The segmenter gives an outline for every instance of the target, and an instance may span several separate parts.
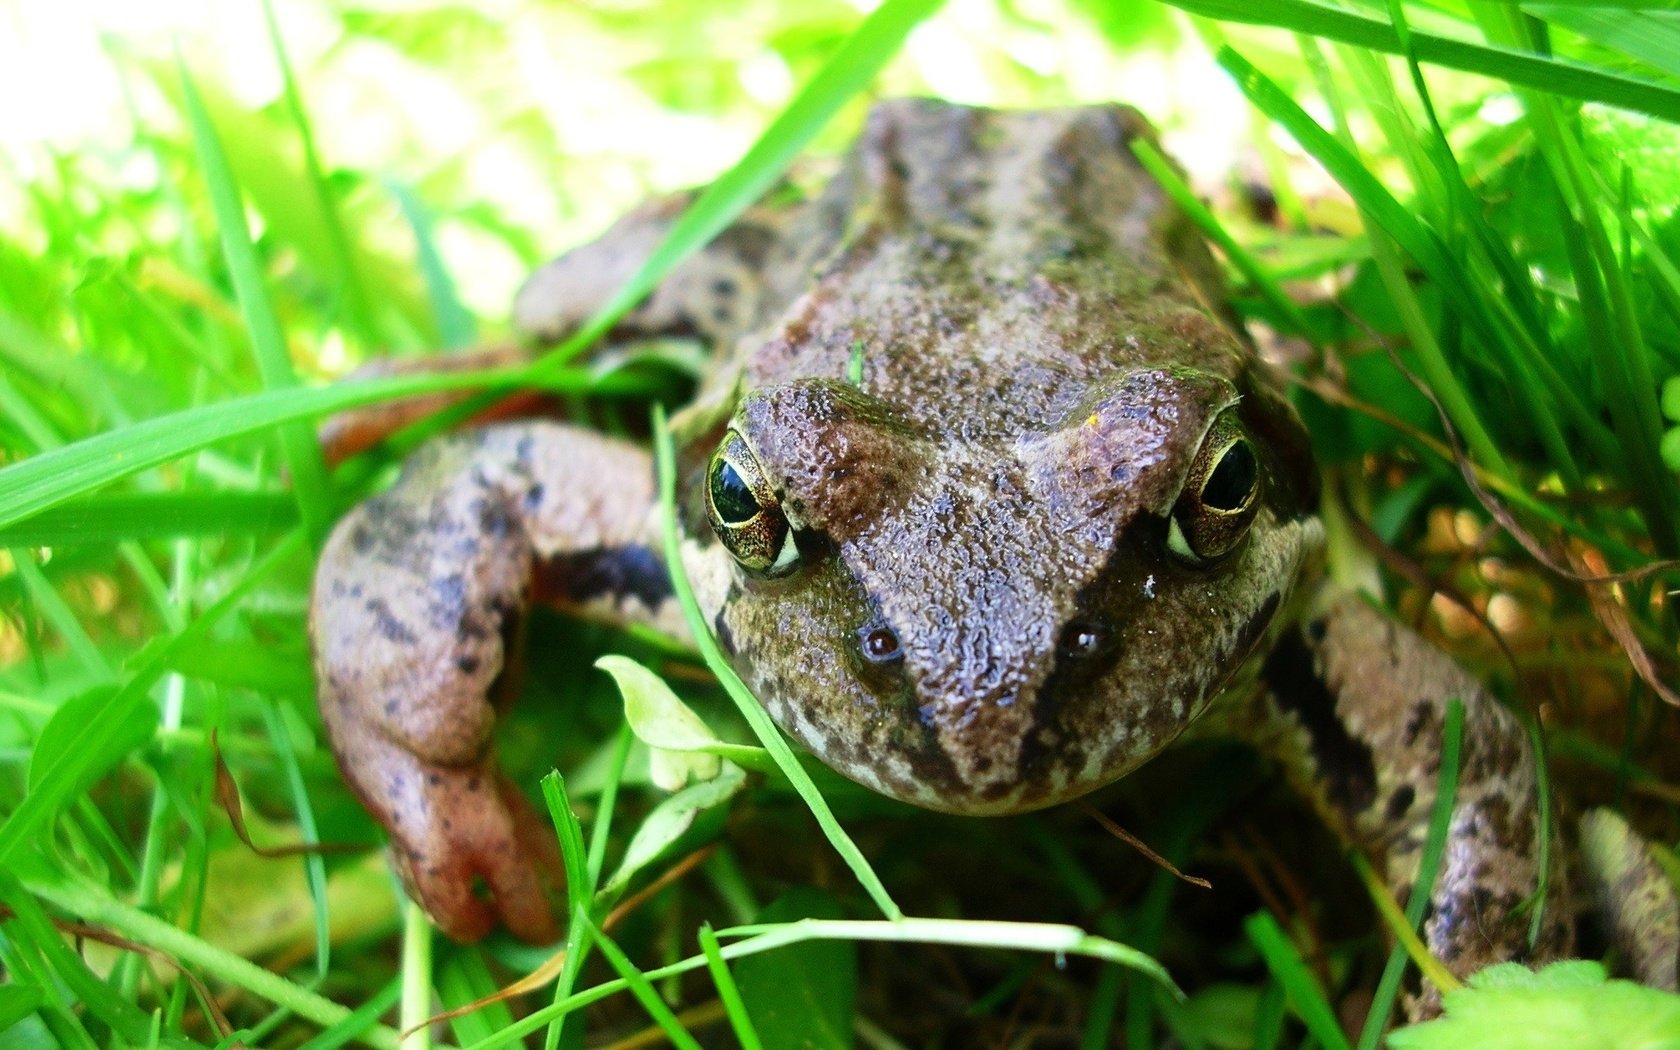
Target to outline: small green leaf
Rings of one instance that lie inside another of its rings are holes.
[[[48,771],[65,762],[73,785],[65,789],[65,799],[78,795],[119,761],[151,740],[158,727],[158,712],[151,704],[118,705],[113,703],[118,690],[113,685],[102,685],[73,697],[60,706],[44,726],[31,758],[28,777],[28,788],[35,791]],[[90,730],[96,724],[103,730],[98,740],[90,743]]]
[[[697,715],[681,701],[660,677],[630,658],[617,655],[606,655],[597,660],[595,666],[612,675],[624,698],[626,719],[637,737],[652,747],[676,751],[701,751],[724,744]]]
[[[1391,1033],[1387,1044],[1394,1050],[1436,1050],[1472,1046],[1487,1050],[1565,1050],[1656,1050],[1680,1045],[1680,997],[1624,980],[1607,980],[1604,968],[1596,962],[1575,960],[1554,963],[1535,973],[1516,963],[1497,964],[1471,976],[1467,986],[1443,996],[1444,1017]]]
[[[772,773],[778,772],[762,748],[725,742],[717,737],[699,716],[680,700],[661,678],[634,661],[622,656],[608,655],[599,659],[595,665],[613,676],[625,700],[626,719],[636,737],[651,748],[650,777],[657,786],[669,791],[679,790],[691,779],[706,780],[718,775],[718,759],[726,759],[752,771]]]
[[[678,791],[692,780],[704,781],[716,778],[721,768],[721,760],[708,750],[721,744],[703,721],[674,694],[662,679],[629,658],[609,655],[598,660],[596,666],[612,675],[624,698],[626,719],[635,735],[650,747],[649,776],[655,785],[666,791]]]
[[[1680,376],[1672,376],[1665,381],[1661,398],[1661,405],[1663,413],[1667,418],[1680,424]]]
[[[692,827],[696,818],[703,812],[723,804],[739,791],[745,782],[745,775],[733,764],[725,764],[717,777],[690,785],[664,800],[651,811],[632,837],[620,866],[601,890],[610,895],[621,891],[637,873],[655,860]]]

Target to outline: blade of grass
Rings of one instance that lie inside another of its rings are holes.
[[[387,182],[387,189],[395,199],[415,238],[418,264],[427,292],[427,296],[442,348],[468,347],[476,338],[474,318],[460,300],[453,280],[437,247],[431,217],[424,205],[408,186],[397,182]]]
[[[281,709],[270,699],[264,696],[259,704],[276,759],[284,773],[303,843],[314,845],[321,842],[314,812],[297,758],[297,749],[293,746]],[[331,950],[330,919],[324,857],[320,851],[310,851],[303,854],[308,890],[313,907],[316,942],[316,973],[324,981],[328,976]]]
[[[446,1012],[494,996],[499,989],[486,964],[483,950],[475,947],[462,949],[452,953],[440,969],[436,981],[438,993]],[[512,1014],[504,1002],[489,1002],[480,1008],[451,1018],[449,1022],[457,1044],[478,1041],[512,1023]]]
[[[575,921],[582,922],[590,937],[613,968],[627,984],[631,992],[670,1042],[681,1050],[701,1050],[700,1045],[681,1023],[655,990],[646,975],[634,965],[625,953],[584,914],[579,913]]]
[[[311,194],[322,218],[332,262],[351,324],[364,346],[377,346],[380,341],[380,334],[362,283],[361,270],[354,261],[337,200],[330,187],[276,17],[272,0],[263,0],[261,5],[266,30],[277,66],[281,74],[286,107],[301,141]]]
[[[1484,368],[1506,375],[1516,390],[1512,398],[1548,451],[1550,465],[1573,485],[1581,478],[1574,451],[1559,429],[1552,400],[1540,379],[1550,379],[1550,394],[1569,402],[1576,416],[1585,414],[1585,407],[1575,407],[1574,390],[1551,366],[1552,341],[1533,298],[1532,280],[1511,255],[1508,243],[1487,221],[1484,208],[1466,181],[1441,122],[1415,51],[1415,38],[1400,0],[1388,0],[1389,15],[1398,33],[1413,89],[1424,113],[1426,130],[1421,133],[1407,116],[1386,65],[1372,52],[1343,46],[1348,65],[1362,75],[1363,83],[1377,87],[1366,92],[1365,110],[1389,128],[1388,141],[1416,146],[1405,151],[1413,160],[1413,183],[1438,198],[1435,227],[1454,230],[1461,243],[1454,244],[1455,254],[1465,257],[1466,270],[1479,273],[1477,248],[1502,280],[1500,295],[1477,297],[1489,308],[1490,326],[1501,337],[1483,347],[1498,358],[1484,363]],[[1402,282],[1397,294],[1411,297],[1410,285]],[[1344,138],[1353,150],[1344,119]]]
[[[228,270],[238,298],[250,343],[265,387],[273,391],[298,387],[285,339],[267,289],[246,222],[239,191],[213,125],[194,84],[184,65],[178,64],[181,89],[199,161],[216,218]],[[321,449],[312,429],[298,421],[279,426],[278,437],[303,525],[312,545],[321,543],[332,519],[332,499]]]
[[[553,1000],[556,1004],[570,996],[592,944],[585,921],[594,895],[594,887],[590,879],[582,828],[569,800],[563,776],[556,770],[551,770],[541,781],[544,799],[557,834],[566,874],[567,914],[572,917],[566,931],[565,954],[560,974],[556,981]],[[548,1025],[544,1040],[544,1050],[556,1050],[564,1034],[568,1013],[559,1012]]]
[[[26,549],[12,549],[11,554],[14,568],[23,583],[31,601],[86,671],[98,679],[107,681],[113,677],[113,670],[61,596],[36,563],[34,553]]]
[[[0,940],[0,964],[7,974],[8,984],[0,987],[21,992],[32,991],[39,1005],[36,1009],[39,1020],[59,1047],[74,1050],[95,1050],[98,1046],[84,1026],[67,989],[49,974],[41,972],[46,966],[26,932],[20,937],[16,928],[10,928]]]
[[[1312,1037],[1329,1050],[1352,1050],[1324,993],[1286,934],[1269,912],[1261,911],[1249,917],[1244,924],[1248,936],[1260,952],[1272,974],[1284,988]]]
[[[429,1019],[432,1013],[432,955],[433,933],[431,922],[420,905],[409,899],[405,904],[404,912],[399,1025],[404,1034],[400,1044],[401,1050],[429,1050],[431,1044]]]
[[[130,1044],[141,1041],[150,1026],[145,1014],[133,1004],[120,997],[94,973],[54,926],[40,905],[10,873],[0,869],[0,899],[10,908],[17,927],[11,934],[27,936],[43,956],[43,961],[78,1003]]]
[[[0,527],[10,526],[59,503],[212,444],[274,427],[380,401],[427,393],[485,386],[502,391],[533,384],[557,392],[589,392],[596,397],[640,390],[633,379],[610,374],[597,377],[585,370],[548,371],[539,380],[522,368],[394,377],[313,388],[277,389],[184,410],[135,423],[120,430],[101,433],[0,469]]]
[[[324,1026],[340,1025],[351,1017],[352,1011],[219,947],[96,890],[69,881],[28,878],[23,888],[88,923],[104,927],[230,984]],[[398,1050],[397,1033],[389,1027],[374,1024],[357,1036],[359,1041],[378,1050]]]
[[[1591,331],[1604,333],[1595,343],[1596,356],[1605,384],[1605,401],[1635,495],[1660,553],[1680,553],[1680,520],[1673,509],[1680,504],[1680,491],[1657,452],[1663,427],[1657,400],[1657,383],[1650,355],[1623,272],[1624,268],[1602,220],[1601,208],[1575,123],[1566,121],[1549,93],[1528,91],[1523,98],[1540,149],[1569,207],[1562,220],[1573,230],[1562,241],[1569,251],[1575,282]],[[1502,42],[1540,46],[1531,25],[1510,11],[1502,22],[1494,11],[1476,12],[1484,30]]]
[[[765,710],[728,664],[694,595],[683,564],[681,546],[676,527],[674,448],[663,410],[656,405],[654,421],[656,463],[664,531],[664,554],[675,592],[704,661],[722,685],[788,781],[804,801],[827,838],[884,915],[893,920],[904,916],[856,844],[839,824],[828,805]]]
[[[1525,13],[1570,30],[1605,47],[1647,64],[1671,77],[1680,78],[1680,20],[1676,20],[1674,10],[1665,4],[1663,10],[1646,12],[1621,9],[1597,9],[1581,4],[1525,4],[1519,5]]]
[[[1183,997],[1159,963],[1134,948],[1105,938],[1093,936],[1072,925],[912,918],[892,920],[808,920],[765,926],[743,926],[717,931],[717,937],[743,936],[747,939],[723,946],[718,953],[727,961],[816,939],[837,939],[997,948],[1094,957],[1132,968],[1160,982],[1176,997]],[[620,977],[573,994],[518,1021],[489,1039],[471,1045],[464,1050],[483,1050],[508,1045],[559,1017],[627,989],[628,982]],[[703,953],[643,973],[650,982],[706,967],[708,963]]]
[[[620,726],[606,778],[601,793],[590,835],[586,865],[588,885],[593,888],[599,886],[619,791],[630,749],[634,736],[628,723]]]
[[[274,568],[296,554],[303,537],[296,534],[279,545],[183,631],[149,648],[137,660],[134,672],[121,688],[112,691],[87,718],[78,746],[65,748],[38,772],[31,766],[31,789],[0,826],[0,871],[17,848],[33,841],[41,825],[57,811],[90,762],[105,753],[110,744],[131,722],[129,715],[141,704],[149,702],[149,690],[163,674],[175,647],[196,642],[252,591]]]
[[[1248,251],[1235,241],[1174,168],[1153,144],[1141,137],[1133,139],[1130,145],[1133,153],[1179,207],[1225,255],[1255,290],[1298,334],[1316,344],[1322,340],[1314,326]]]
[[[745,1050],[762,1050],[762,1043],[748,1014],[735,981],[720,951],[718,939],[710,924],[702,924],[697,933],[697,938],[738,1044]]]
[[[1409,897],[1403,926],[1393,926],[1399,943],[1391,950],[1373,996],[1371,1007],[1359,1040],[1359,1050],[1376,1050],[1397,996],[1408,951],[1425,950],[1416,935],[1428,908],[1444,854],[1452,817],[1460,771],[1464,709],[1462,702],[1455,699],[1449,704],[1442,730],[1441,759],[1428,832],[1419,858],[1418,875]],[[1422,969],[1426,962],[1414,955]]]
[[[1374,223],[1433,278],[1464,318],[1489,343],[1498,339],[1469,290],[1468,279],[1439,236],[1389,193],[1358,157],[1313,119],[1267,77],[1228,46],[1219,52],[1218,61],[1232,74],[1251,102],[1282,126],[1340,183],[1360,208],[1362,216]],[[1407,326],[1427,380],[1476,458],[1499,476],[1510,478],[1511,470],[1480,421],[1471,403],[1421,316]],[[1372,257],[1382,266],[1385,250],[1391,254],[1387,264],[1397,270],[1393,284],[1385,281],[1391,292],[1405,286],[1399,263],[1372,232]]]
[[[688,209],[679,217],[643,266],[577,332],[543,358],[545,367],[556,367],[605,335],[626,312],[648,295],[677,262],[712,239],[773,184],[792,160],[845,102],[862,90],[897,52],[910,31],[940,7],[941,0],[886,0],[868,15],[734,166],[708,185]]]
[[[202,536],[231,536],[285,531],[298,523],[295,501],[282,492],[143,492],[100,494],[63,503],[21,522],[0,529],[0,547],[59,547],[78,544],[101,546],[132,540]]]
[[[1680,90],[1540,55],[1415,31],[1412,38],[1418,60],[1512,82],[1584,101],[1600,102],[1680,122]],[[1383,19],[1307,0],[1269,0],[1261,5],[1248,0],[1168,0],[1172,5],[1189,12],[1227,21],[1274,26],[1393,54],[1403,52],[1396,28]]]
[[[366,1030],[376,1024],[379,1017],[398,1004],[403,990],[400,977],[393,977],[374,995],[339,1022],[330,1026],[300,1046],[298,1050],[333,1050],[359,1038]]]

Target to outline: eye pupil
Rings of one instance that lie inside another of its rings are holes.
[[[1227,448],[1204,485],[1201,495],[1203,505],[1213,510],[1229,512],[1241,509],[1253,493],[1258,477],[1258,466],[1248,441],[1239,439]]]
[[[720,457],[715,462],[710,481],[712,503],[720,519],[727,524],[742,524],[760,512],[759,504],[746,483],[732,464]]]
[[[1107,633],[1101,625],[1088,620],[1077,620],[1070,623],[1064,628],[1060,641],[1060,649],[1065,656],[1075,659],[1084,659],[1095,655],[1101,650],[1107,639]]]
[[[897,657],[900,652],[900,640],[892,629],[881,625],[867,630],[863,638],[862,647],[865,656],[872,661],[883,662]]]

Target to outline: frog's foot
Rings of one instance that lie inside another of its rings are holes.
[[[1458,977],[1501,961],[1542,962],[1567,954],[1573,943],[1564,851],[1553,847],[1547,872],[1541,869],[1538,781],[1535,755],[1521,723],[1446,655],[1355,597],[1332,603],[1324,614],[1282,639],[1263,669],[1270,731],[1259,734],[1294,782],[1348,842],[1381,860],[1390,890],[1404,902],[1411,894],[1435,802],[1444,727],[1451,702],[1462,701],[1464,712],[1458,783],[1443,859],[1433,885],[1424,927],[1426,946]],[[1413,1021],[1439,1013],[1439,991],[1429,986],[1406,1004]],[[1538,939],[1531,943],[1529,933],[1532,906],[1544,907]]]
[[[1617,814],[1604,808],[1589,811],[1580,822],[1581,852],[1585,871],[1612,942],[1635,978],[1647,986],[1680,992],[1680,905],[1674,885],[1655,859],[1650,847]]]
[[[432,764],[377,734],[346,740],[341,732],[334,737],[344,768],[377,769],[383,774],[378,795],[366,781],[353,777],[370,811],[392,834],[387,856],[406,889],[445,934],[466,943],[483,937],[500,923],[519,939],[536,944],[551,944],[560,936],[550,899],[564,884],[564,869],[553,829],[488,758],[463,765]]]
[[[395,865],[413,895],[451,935],[469,939],[484,934],[498,918],[527,940],[551,940],[555,929],[544,890],[560,871],[553,833],[495,768],[490,742],[496,714],[492,702],[534,581],[545,596],[607,616],[670,627],[677,614],[662,567],[647,543],[652,474],[647,452],[591,432],[538,420],[457,433],[428,444],[410,458],[395,486],[351,511],[338,525],[323,550],[312,597],[311,628],[323,720],[345,778],[392,836]]]

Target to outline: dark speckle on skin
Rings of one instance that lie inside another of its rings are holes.
[[[1403,818],[1410,810],[1415,800],[1415,789],[1409,784],[1397,788],[1391,795],[1386,806],[1386,819],[1392,822],[1396,822]]]
[[[1427,702],[1420,702],[1414,705],[1406,721],[1403,733],[1403,741],[1405,745],[1410,746],[1416,743],[1421,733],[1436,721],[1436,714],[1434,706]]]
[[[366,610],[372,614],[374,627],[383,638],[402,645],[414,645],[419,641],[411,629],[396,616],[383,598],[373,598],[364,603]]]

